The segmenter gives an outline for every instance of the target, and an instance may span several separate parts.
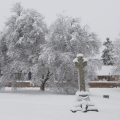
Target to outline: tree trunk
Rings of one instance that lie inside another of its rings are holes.
[[[49,70],[48,68],[48,72],[45,79],[44,80],[41,84],[40,86],[40,90],[43,91],[45,90],[45,84],[46,82],[52,74],[51,75]]]
[[[43,91],[45,90],[45,82],[42,82],[41,86],[40,84],[40,90]]]

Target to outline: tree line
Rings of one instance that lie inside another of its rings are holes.
[[[59,14],[54,22],[48,27],[42,14],[33,9],[24,9],[20,3],[15,3],[11,9],[12,15],[6,20],[4,29],[0,32],[0,69],[3,74],[0,79],[2,84],[1,87],[4,87],[6,83],[10,81],[14,83],[17,79],[14,79],[14,73],[27,73],[32,72],[31,81],[39,85],[40,85],[40,89],[44,91],[45,89],[45,84],[49,79],[49,83],[54,89],[55,87],[54,81],[62,82],[65,81],[70,86],[64,87],[56,88],[57,90],[62,91],[69,93],[77,89],[76,69],[73,62],[72,62],[78,53],[82,53],[86,58],[89,58],[87,67],[84,69],[86,81],[96,78],[95,70],[96,72],[97,67],[100,67],[100,62],[95,59],[90,59],[99,53],[99,48],[100,50],[101,44],[100,40],[95,32],[90,32],[90,27],[86,25],[82,26],[79,18],[75,18]],[[26,80],[25,74],[21,80]]]

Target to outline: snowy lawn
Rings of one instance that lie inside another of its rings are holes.
[[[0,120],[120,120],[120,88],[90,88],[90,98],[95,104],[99,108],[99,112],[91,111],[84,113],[80,111],[73,113],[70,110],[76,99],[76,96],[74,95],[62,95],[54,94],[50,92],[41,92],[40,93],[39,88],[26,88],[28,89],[23,89],[19,91],[15,92],[10,91],[12,90],[6,89],[5,91],[1,91],[0,94]],[[110,97],[109,99],[105,98],[103,98],[103,95],[109,95]]]

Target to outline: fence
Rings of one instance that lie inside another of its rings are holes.
[[[120,83],[117,81],[110,81],[112,82],[104,81],[90,81],[89,83],[89,87],[92,88],[107,88],[120,87]]]

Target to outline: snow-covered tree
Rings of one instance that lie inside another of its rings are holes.
[[[54,68],[55,72],[54,73],[54,80],[56,80],[60,83],[65,81],[67,84],[68,85],[69,84],[68,88],[65,87],[67,93],[68,92],[72,92],[70,91],[71,89],[69,88],[77,88],[77,79],[75,79],[75,73],[76,69],[73,62],[72,62],[78,53],[80,53],[84,54],[85,57],[92,57],[99,53],[99,49],[101,44],[95,33],[87,31],[88,26],[86,26],[82,27],[80,24],[80,20],[77,18],[73,18],[66,16],[60,15],[59,14],[57,19],[50,27],[49,33],[47,37],[46,38],[46,43],[41,47],[43,47],[43,51],[39,58],[39,59],[43,59],[45,61],[49,64],[50,68]],[[91,76],[95,73],[93,67],[95,63],[95,61],[93,62],[88,60],[88,65],[86,71],[87,76],[91,77]],[[91,75],[89,73],[91,72],[88,70],[92,70]],[[88,79],[92,79],[90,78],[85,78]]]
[[[115,74],[120,75],[120,38],[117,38],[114,42],[114,65],[116,66],[114,70],[114,72]]]
[[[45,40],[45,35],[47,31],[46,25],[44,21],[44,17],[39,13],[32,9],[26,9],[26,10],[21,7],[19,3],[15,4],[12,10],[13,10],[14,14],[7,20],[6,25],[7,32],[6,33],[6,39],[9,50],[8,49],[9,53],[7,54],[13,57],[13,51],[14,53],[14,57],[20,58],[19,59],[19,60],[24,61],[28,61],[32,63],[36,58],[37,60],[36,55],[37,57],[40,51],[40,46]],[[33,57],[34,59],[34,60],[32,59]]]
[[[63,89],[67,92],[72,92],[74,88],[77,88],[77,79],[75,79],[76,75],[76,69],[73,62],[72,62],[78,53],[82,53],[86,57],[91,58],[98,54],[101,43],[96,34],[87,30],[90,27],[80,25],[80,20],[77,18],[73,18],[65,16],[59,15],[57,19],[50,27],[48,31],[42,15],[36,11],[32,9],[24,9],[20,3],[16,3],[12,9],[13,15],[9,18],[8,18],[6,23],[4,32],[2,34],[4,37],[4,42],[7,47],[6,55],[7,55],[9,61],[3,68],[4,75],[0,78],[3,80],[13,80],[14,85],[16,85],[13,74],[19,73],[19,75],[24,72],[27,73],[32,72],[32,79],[35,83],[40,85],[42,90],[44,90],[45,84],[49,79],[58,81],[60,83],[65,82],[67,86]],[[87,69],[85,68],[86,80],[91,79],[95,76],[95,67],[99,65],[97,61],[89,59]],[[60,87],[59,89],[64,90]],[[51,74],[53,76],[50,78]]]
[[[7,52],[8,57],[10,57],[11,61],[11,62],[8,66],[7,64],[7,69],[4,69],[4,73],[5,73],[3,77],[5,77],[9,74],[10,77],[12,73],[29,72],[34,64],[38,63],[38,58],[41,51],[40,45],[41,46],[45,41],[45,36],[47,32],[47,27],[45,23],[43,15],[32,9],[24,9],[21,5],[20,3],[17,3],[13,6],[12,11],[13,13],[10,18],[7,19],[5,26],[5,30],[3,33],[5,41],[6,44],[8,49]],[[11,80],[13,78],[6,78]],[[37,77],[35,76],[34,76],[32,77]],[[33,72],[34,74],[34,71]]]
[[[5,69],[5,67],[9,62],[9,58],[7,54],[8,49],[6,44],[5,37],[3,33],[2,31],[0,34],[0,79],[1,77],[3,73],[2,72],[4,67]],[[0,80],[0,89],[4,88],[7,81],[6,80],[2,81],[4,80]]]
[[[109,38],[106,38],[106,41],[102,44],[106,47],[105,48],[103,51],[102,58],[104,65],[113,65],[114,63],[114,56],[113,47],[112,40],[111,42]]]
[[[31,67],[32,76],[32,80],[35,84],[40,86],[40,90],[43,91],[45,90],[45,86],[47,81],[51,79],[50,78],[53,73],[51,72],[53,72],[52,69],[49,68],[48,64],[41,60],[39,60],[39,62],[35,64]]]

